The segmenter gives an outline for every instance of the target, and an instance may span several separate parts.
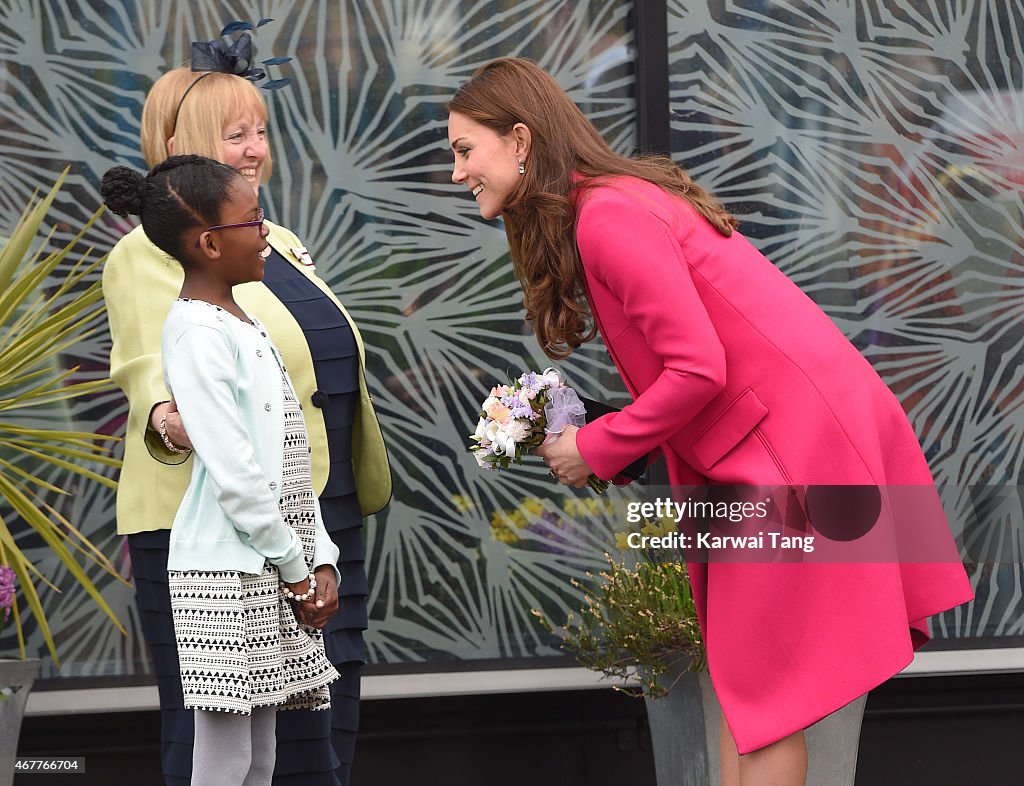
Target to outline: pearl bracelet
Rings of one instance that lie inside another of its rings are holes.
[[[286,584],[283,580],[280,583],[280,589],[282,594],[286,599],[301,602],[311,600],[315,595],[315,591],[317,584],[314,574],[310,573],[308,576],[309,582],[309,588],[305,593],[299,594],[294,593]]]
[[[166,447],[169,451],[178,454],[188,452],[173,443],[168,436],[166,428],[166,420],[167,416],[165,412],[159,420],[157,428],[158,433]]]

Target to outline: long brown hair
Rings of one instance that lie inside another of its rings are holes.
[[[686,200],[723,235],[728,236],[738,224],[722,205],[667,157],[627,157],[615,153],[555,80],[532,61],[520,58],[501,58],[485,64],[459,89],[449,103],[449,111],[458,113],[505,136],[519,122],[530,128],[532,141],[525,172],[502,210],[515,273],[523,289],[527,318],[533,321],[537,339],[548,356],[559,360],[596,335],[584,284],[585,277],[575,240],[575,208],[570,194],[575,187],[587,187],[587,180],[612,175],[629,175],[646,180]],[[572,182],[574,172],[585,178],[578,186]]]

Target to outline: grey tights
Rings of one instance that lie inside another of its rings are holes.
[[[276,758],[276,707],[254,707],[250,716],[221,711],[196,710],[193,767],[191,786],[270,786]]]

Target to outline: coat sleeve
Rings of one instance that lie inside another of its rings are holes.
[[[258,463],[255,450],[242,421],[235,395],[235,359],[233,350],[220,330],[203,325],[192,325],[184,329],[167,351],[166,374],[184,424],[197,454],[208,474],[218,503],[242,539],[279,568],[281,579],[290,582],[300,582],[308,573],[299,537],[281,516],[276,493],[270,489],[270,482]]]
[[[678,238],[666,221],[644,202],[620,190],[601,189],[583,203],[577,226],[577,242],[587,278],[599,284],[620,304],[629,326],[617,336],[604,336],[611,348],[622,335],[632,330],[662,362],[662,369],[654,381],[620,412],[601,417],[579,430],[576,443],[584,460],[599,477],[609,479],[634,460],[650,452],[696,416],[725,387],[725,351],[696,288]]]
[[[178,264],[161,253],[138,228],[120,240],[110,252],[102,273],[102,286],[112,341],[110,356],[110,377],[126,395],[130,405],[128,429],[140,431],[151,456],[166,464],[180,464],[188,458],[190,451],[176,454],[168,451],[159,437],[149,426],[150,413],[155,405],[171,398],[164,384],[161,362],[161,333],[164,320],[180,288],[183,274]]]

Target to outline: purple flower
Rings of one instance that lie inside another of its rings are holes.
[[[512,417],[518,419],[535,419],[535,414],[531,405],[518,402],[509,409],[511,409]]]
[[[0,607],[3,611],[3,621],[7,620],[14,601],[15,579],[16,579],[15,572],[10,568],[6,566],[0,566]]]

